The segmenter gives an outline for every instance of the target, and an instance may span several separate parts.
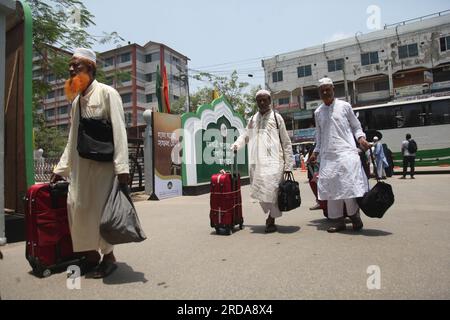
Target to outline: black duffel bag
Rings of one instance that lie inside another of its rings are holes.
[[[394,194],[391,185],[381,181],[378,175],[376,166],[371,149],[370,149],[370,156],[373,164],[376,177],[378,183],[362,197],[357,199],[358,204],[361,209],[368,217],[375,218],[382,218],[386,212],[393,204],[395,200]]]
[[[110,162],[113,160],[114,152],[113,129],[110,121],[105,119],[85,118],[81,118],[81,105],[79,102],[79,123],[78,132],[77,149],[80,157],[87,159],[103,162]]]
[[[299,183],[295,181],[293,173],[289,171],[290,172],[285,172],[284,176],[284,180],[280,183],[278,191],[278,206],[280,211],[290,211],[297,208],[301,206],[301,201]]]

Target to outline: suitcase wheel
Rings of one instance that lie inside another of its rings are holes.
[[[232,227],[228,227],[227,229],[226,227],[226,235],[231,235],[233,232],[233,228]]]
[[[45,277],[43,278],[49,277],[52,273],[50,269],[45,269],[42,273],[42,277]]]
[[[243,230],[244,227],[242,223],[240,224],[239,225],[240,230]]]
[[[216,227],[215,229],[217,234],[220,234],[220,228]]]

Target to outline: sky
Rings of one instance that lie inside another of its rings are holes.
[[[199,71],[209,72],[222,76],[229,76],[234,69],[238,71],[239,81],[249,82],[251,86],[260,85],[264,88],[264,74],[260,59],[317,45],[334,40],[352,37],[357,33],[368,33],[378,26],[395,23],[450,9],[450,2],[446,0],[401,0],[391,1],[343,0],[339,1],[261,0],[169,0],[162,1],[134,0],[121,1],[117,0],[81,0],[87,8],[95,17],[93,21],[97,24],[89,29],[90,34],[97,36],[115,31],[127,42],[143,45],[149,41],[160,42],[185,55],[190,59],[188,66],[192,75]],[[190,79],[190,90],[193,92],[209,84]],[[101,51],[111,50],[117,45],[111,44],[95,45],[94,50]]]

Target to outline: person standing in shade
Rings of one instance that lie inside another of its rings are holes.
[[[345,203],[348,216],[352,222],[353,230],[357,231],[363,229],[363,223],[360,217],[358,204],[356,198],[363,196],[368,189],[368,180],[365,174],[355,139],[364,153],[370,146],[362,129],[359,121],[355,115],[350,104],[335,98],[333,81],[328,78],[319,79],[319,94],[324,103],[315,110],[316,136],[316,146],[309,160],[313,164],[317,162],[317,158],[320,157],[320,164],[318,184],[318,200],[328,200],[328,217],[335,222],[327,231],[331,233],[343,231],[346,227],[343,208]]]
[[[407,171],[409,165],[410,167],[410,175],[411,179],[415,179],[414,174],[415,176],[415,161],[417,149],[417,144],[412,138],[411,134],[408,133],[406,136],[406,140],[402,142],[402,147],[401,147],[403,158],[403,176],[399,179],[406,179]]]
[[[93,278],[104,278],[113,272],[117,267],[112,245],[102,239],[99,229],[102,213],[111,191],[116,175],[120,184],[127,184],[129,180],[128,146],[123,107],[121,97],[115,89],[96,81],[96,55],[91,49],[77,48],[69,62],[69,69],[70,79],[66,81],[65,90],[67,98],[72,101],[71,116],[71,125],[67,144],[64,152],[52,175],[50,183],[54,183],[64,178],[70,178],[69,190],[67,199],[69,222],[74,252],[86,257],[87,263],[87,271],[94,270]],[[81,157],[78,152],[77,147],[79,124],[81,118],[91,118],[109,120],[112,126],[114,147],[113,161],[108,162],[101,162]],[[104,254],[101,263],[99,250]]]
[[[265,90],[261,90],[256,93],[256,100],[259,112],[252,117],[249,122],[245,131],[236,141],[231,147],[232,150],[238,150],[244,147],[248,143],[249,147],[251,190],[251,197],[259,201],[264,213],[269,215],[266,221],[265,233],[271,233],[276,232],[277,228],[275,224],[275,219],[281,217],[282,213],[278,207],[278,189],[283,177],[284,172],[293,171],[294,161],[292,147],[290,139],[283,118],[271,108],[271,96],[269,91]]]
[[[389,167],[389,164],[384,153],[384,150],[382,145],[377,136],[376,135],[373,139],[374,145],[374,154],[376,166],[377,171],[376,174],[380,179],[386,179],[386,177],[385,168]]]

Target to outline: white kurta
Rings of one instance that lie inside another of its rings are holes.
[[[336,99],[330,107],[323,104],[315,111],[316,131],[316,147],[314,151],[319,153],[320,161],[320,167],[318,183],[318,196],[320,200],[339,200],[356,198],[364,195],[368,190],[368,183],[367,178],[363,170],[355,140],[365,136],[360,123],[354,113],[350,104],[344,101]]]
[[[99,83],[95,80],[86,91],[86,96],[78,97],[73,101],[71,113],[72,122],[67,145],[58,165],[53,173],[70,178],[68,198],[68,207],[69,221],[74,251],[77,252],[94,250],[111,251],[111,247],[100,238],[99,227],[101,216],[106,202],[111,191],[115,175],[129,172],[128,155],[128,145],[121,97],[116,90],[109,86]],[[108,119],[112,122],[114,145],[114,157],[113,162],[102,162],[81,158],[77,150],[77,140],[79,121],[79,109],[78,102],[81,98],[81,113],[83,117]]]
[[[288,135],[283,118],[278,114],[271,110],[262,116],[259,112],[251,118],[244,133],[238,138],[235,144],[239,149],[243,148],[247,142],[249,145],[249,159],[250,169],[251,197],[264,203],[269,203],[276,204],[279,184],[282,180],[284,171],[292,171],[294,163],[291,141]],[[277,130],[277,126],[274,115],[276,115],[278,120],[279,130]],[[282,148],[280,142],[280,135],[283,146]],[[284,159],[283,156],[283,148],[284,150]]]

